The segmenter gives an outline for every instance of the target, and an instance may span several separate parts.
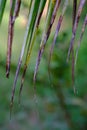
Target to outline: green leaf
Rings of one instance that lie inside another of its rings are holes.
[[[1,24],[4,12],[6,4],[6,0],[0,0],[0,24]]]

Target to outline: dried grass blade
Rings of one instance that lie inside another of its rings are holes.
[[[79,48],[84,34],[87,24],[87,13],[83,24],[82,29],[80,36],[80,38],[78,42],[78,46],[76,52],[75,65],[76,65],[78,54]]]
[[[14,97],[16,86],[17,81],[19,73],[21,67],[22,61],[23,56],[24,56],[26,45],[28,40],[28,36],[30,32],[32,23],[32,19],[34,19],[34,14],[36,14],[35,10],[36,4],[36,3],[39,4],[37,1],[37,0],[36,1],[34,0],[33,1],[30,13],[28,22],[27,27],[25,34],[24,40],[21,52],[19,59],[17,68],[14,81],[13,86],[12,92],[11,103],[11,110],[13,106]],[[36,17],[36,16],[35,15],[35,17]]]
[[[20,53],[19,61],[18,61],[18,66],[17,66],[16,75],[15,75],[15,80],[13,80],[17,82],[17,78],[18,78],[19,71],[22,63],[22,59],[25,51],[25,48],[27,43],[26,42],[27,41],[28,34],[30,30],[31,21],[32,21],[32,15],[33,15],[34,5],[35,5],[35,1],[32,2],[32,7],[31,7],[30,15],[29,15],[28,24],[27,24],[26,32],[25,32],[24,41],[22,46],[21,53]],[[15,83],[15,82],[14,82]],[[14,85],[13,86],[14,86]]]
[[[11,54],[12,46],[13,38],[14,26],[13,17],[14,13],[15,3],[14,1],[10,0],[10,12],[9,21],[8,34],[7,48],[7,55],[6,68],[6,76],[8,79],[10,70]]]
[[[72,47],[72,84],[74,92],[75,95],[76,93],[76,89],[74,84],[75,82],[75,63],[74,65],[75,61],[74,54],[74,49]]]
[[[22,0],[16,0],[16,3],[14,13],[13,21],[15,22],[15,19],[18,17],[20,9],[21,1]]]
[[[6,77],[9,77],[10,67],[11,58],[12,46],[13,39],[14,27],[15,20],[19,13],[21,2],[21,0],[17,0],[16,3],[11,1],[10,2],[11,6],[9,19],[9,23],[8,36],[8,42],[7,55],[6,69]]]
[[[21,84],[19,92],[19,104],[20,102],[22,89],[23,87],[25,74],[26,74],[27,66],[24,66],[23,74],[22,75]]]
[[[72,84],[74,92],[75,95],[76,93],[76,89],[74,85],[75,81],[75,68],[74,64],[75,60],[74,55],[74,48],[72,46]],[[73,30],[75,22],[77,9],[77,0],[73,0],[73,18],[72,29],[72,33],[73,31]]]
[[[69,49],[68,51],[68,55],[67,60],[67,62],[70,56],[70,54],[72,50],[75,38],[76,32],[80,18],[82,11],[83,8],[86,0],[80,0],[80,2],[77,13],[75,20],[75,23],[74,23],[72,36]]]
[[[74,25],[76,16],[77,8],[77,0],[73,0],[73,19],[72,26],[73,24],[72,29],[73,30]]]
[[[16,84],[18,76],[20,69],[21,65],[21,61],[18,62],[17,70],[15,76],[14,82],[12,90],[12,93],[10,105],[10,113],[12,112],[13,104],[15,91]],[[10,115],[11,115],[12,114],[10,114]]]
[[[56,40],[61,26],[63,19],[63,17],[67,8],[68,4],[68,0],[66,0],[63,7],[62,13],[59,18],[58,23],[56,28],[56,32],[55,33],[53,42],[51,46],[50,51],[48,63],[48,69],[49,79],[51,82],[50,69],[50,63],[53,52],[55,44],[56,44]]]
[[[68,5],[68,0],[66,0],[64,4],[63,10],[62,13],[59,18],[56,30],[54,37],[54,40],[50,49],[50,54],[49,59],[52,59],[51,58],[55,44],[56,44],[56,40],[60,29],[63,18],[63,17]],[[50,61],[51,60],[49,60],[49,61]]]
[[[27,56],[25,62],[24,70],[23,73],[21,83],[20,91],[19,96],[19,100],[20,98],[20,96],[22,89],[24,81],[24,79],[26,72],[27,67],[29,63],[32,49],[34,44],[35,38],[36,37],[39,25],[43,11],[44,8],[46,3],[46,0],[42,1],[44,0],[41,0],[38,12],[35,24],[32,36],[29,49],[28,48]]]
[[[48,69],[49,81],[51,81],[50,70],[50,63],[53,52],[55,44],[56,44],[56,40],[60,29],[62,23],[63,17],[64,16],[60,15],[56,29],[55,36],[54,34],[54,39],[50,49],[50,51],[48,63]]]
[[[42,55],[44,51],[45,46],[50,34],[52,26],[54,22],[56,15],[58,9],[60,4],[61,0],[56,0],[58,1],[52,0],[49,6],[49,8],[48,12],[49,10],[46,22],[45,31],[44,32],[40,46],[40,47],[37,60],[36,63],[34,74],[34,78],[33,79],[34,83],[34,87],[35,87],[36,77],[38,69],[41,59]]]

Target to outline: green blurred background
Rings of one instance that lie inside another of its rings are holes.
[[[71,71],[71,63],[66,63],[68,49],[72,32],[72,8],[71,3],[67,10],[66,14],[63,21],[61,30],[57,39],[57,41],[51,61],[50,71],[51,73],[51,79],[55,86],[52,86],[52,84],[49,80],[48,71],[48,66],[49,52],[51,44],[52,43],[55,30],[55,25],[57,24],[58,16],[53,27],[51,35],[49,39],[40,65],[39,70],[37,77],[36,88],[36,99],[34,99],[33,76],[35,65],[37,55],[42,34],[42,31],[44,27],[44,14],[43,16],[35,43],[36,43],[33,50],[31,60],[27,72],[23,89],[21,99],[21,104],[18,103],[18,97],[21,78],[23,68],[23,64],[22,66],[17,84],[17,89],[16,89],[14,105],[11,120],[10,119],[10,101],[13,83],[16,69],[19,56],[23,41],[25,31],[27,22],[28,9],[26,8],[27,4],[26,1],[22,4],[20,16],[16,21],[14,33],[14,39],[12,53],[11,71],[9,79],[6,79],[5,72],[6,51],[7,45],[8,24],[9,10],[9,2],[7,2],[5,12],[0,30],[0,130],[65,130],[87,130],[87,73],[87,29],[86,29],[79,51],[77,63],[75,67],[75,86],[78,94],[74,95],[72,84]],[[87,10],[85,7],[79,25],[76,36],[75,45],[78,41],[84,17]],[[37,99],[37,104],[36,102]]]

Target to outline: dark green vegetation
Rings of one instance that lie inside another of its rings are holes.
[[[71,59],[68,63],[66,62],[69,45],[72,33],[72,3],[69,3],[69,6],[65,13],[60,32],[55,45],[50,64],[50,74],[51,78],[49,82],[48,68],[50,48],[54,38],[55,28],[57,24],[59,16],[61,13],[61,9],[60,9],[56,20],[54,26],[53,24],[52,32],[48,41],[40,63],[39,69],[36,82],[36,92],[34,91],[33,84],[33,75],[37,56],[42,34],[44,27],[45,20],[45,16],[42,17],[39,28],[37,32],[37,36],[31,56],[30,62],[26,74],[24,85],[22,92],[20,105],[19,102],[19,93],[21,78],[23,72],[23,68],[25,63],[24,59],[19,75],[18,80],[16,87],[17,88],[15,92],[14,104],[12,112],[12,118],[10,121],[10,102],[12,90],[12,86],[20,52],[22,44],[24,39],[24,35],[26,26],[27,18],[26,13],[28,16],[28,9],[26,9],[27,3],[24,2],[21,8],[21,12],[15,23],[12,54],[11,61],[11,67],[9,79],[6,79],[5,72],[5,67],[7,43],[8,32],[9,10],[10,6],[7,2],[4,15],[0,29],[0,129],[3,130],[41,130],[64,130],[64,129],[68,130],[72,129],[73,130],[87,130],[87,86],[86,88],[87,82],[87,59],[87,36],[86,38],[87,32],[87,28],[85,31],[81,44],[78,54],[77,63],[75,67],[75,82],[74,84],[77,91],[76,95],[74,95],[72,81],[72,68],[71,64],[72,60]],[[75,44],[75,49],[78,43],[81,31],[82,26],[87,10],[85,6],[82,14],[76,35]],[[33,97],[36,93],[36,99]],[[25,55],[23,59],[27,58]],[[35,103],[37,99],[37,104]]]

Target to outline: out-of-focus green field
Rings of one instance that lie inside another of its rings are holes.
[[[65,130],[70,130],[69,126],[74,128],[73,129],[74,130],[86,130],[87,128],[87,36],[87,29],[86,29],[81,45],[79,52],[78,57],[75,74],[75,86],[77,89],[77,93],[75,96],[74,94],[72,86],[71,73],[71,64],[67,63],[66,62],[67,54],[70,40],[71,36],[71,25],[67,24],[72,21],[70,20],[68,15],[64,19],[62,30],[59,35],[56,46],[54,50],[54,53],[52,57],[51,66],[51,76],[52,80],[56,85],[56,87],[52,87],[52,86],[49,81],[48,74],[48,68],[47,70],[48,64],[49,48],[51,43],[52,43],[54,32],[54,27],[50,38],[47,44],[48,44],[42,59],[39,70],[37,78],[37,82],[36,85],[37,89],[36,91],[37,99],[34,100],[33,78],[33,73],[35,65],[36,58],[42,32],[43,24],[41,24],[41,29],[39,29],[38,33],[38,37],[35,42],[36,44],[33,51],[31,60],[26,76],[21,98],[21,104],[18,103],[20,82],[21,80],[22,68],[21,70],[17,84],[17,88],[16,90],[13,111],[11,121],[10,118],[10,101],[13,83],[17,64],[24,37],[24,35],[26,27],[27,18],[23,15],[24,13],[23,12],[24,8],[21,9],[21,13],[19,18],[16,21],[14,33],[14,39],[12,53],[11,71],[9,79],[6,79],[5,74],[5,67],[6,55],[8,26],[9,8],[9,3],[7,3],[4,16],[1,27],[0,28],[0,130]],[[75,43],[79,42],[78,41],[78,37],[81,27],[78,30],[76,39]],[[71,123],[66,120],[70,119]],[[69,113],[69,117],[68,119],[67,113]],[[67,21],[68,18],[68,22]],[[74,123],[74,127],[73,126]]]

